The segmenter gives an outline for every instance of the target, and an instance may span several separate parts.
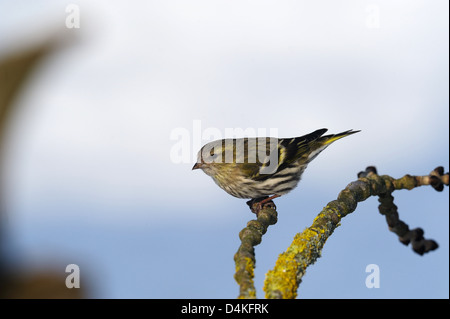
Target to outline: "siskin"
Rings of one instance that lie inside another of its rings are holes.
[[[253,202],[264,203],[289,192],[296,187],[306,167],[318,154],[335,141],[346,136],[359,132],[350,130],[338,134],[322,136],[328,129],[320,129],[301,137],[289,138],[254,138],[224,139],[211,142],[203,146],[198,153],[197,162],[192,169],[202,169],[207,175],[211,176],[217,185],[231,195],[240,198],[251,198]]]

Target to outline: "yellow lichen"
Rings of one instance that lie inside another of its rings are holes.
[[[252,259],[248,257],[246,257],[244,258],[245,262],[245,270],[249,275],[250,278],[254,278],[254,271],[255,265]]]
[[[297,294],[297,289],[301,276],[297,276],[300,274],[303,275],[307,266],[315,260],[317,247],[316,243],[321,237],[314,229],[305,229],[304,232],[295,236],[293,241],[285,253],[281,254],[276,262],[274,269],[267,273],[264,289],[268,298],[274,297],[271,293],[273,291],[278,291],[281,295],[281,297],[287,299],[296,298]],[[323,230],[319,229],[320,233],[323,233]],[[297,258],[301,255],[304,258]]]

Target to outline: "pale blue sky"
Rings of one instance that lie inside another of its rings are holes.
[[[192,163],[172,163],[169,152],[176,142],[169,137],[179,127],[189,132],[190,152],[209,140],[195,140],[194,121],[200,120],[202,132],[213,126],[225,136],[226,128],[276,129],[280,137],[299,136],[325,126],[332,134],[353,128],[363,131],[333,144],[309,165],[298,188],[276,201],[279,219],[256,249],[258,298],[264,296],[261,288],[266,271],[272,268],[278,255],[286,249],[296,233],[309,226],[318,212],[368,165],[376,165],[380,173],[398,177],[408,174],[425,175],[440,164],[449,169],[448,2],[444,1],[80,1],[0,1],[0,55],[60,33],[69,45],[45,61],[31,80],[25,94],[16,101],[18,111],[12,121],[5,159],[9,236],[16,257],[24,267],[45,266],[52,260],[64,271],[66,264],[77,263],[83,272],[82,283],[92,280],[92,296],[103,298],[235,298],[239,289],[233,278],[234,266],[233,256],[239,245],[238,233],[253,216],[244,201],[227,195],[200,171],[191,171]],[[379,213],[375,197],[359,205],[355,213],[346,217],[326,245],[322,257],[307,272],[299,291],[300,298],[448,298],[449,277],[448,187],[441,193],[426,188],[394,193],[401,218],[412,228],[423,227],[426,237],[437,240],[441,248],[422,257],[398,242]],[[78,4],[81,11],[81,29],[64,30],[66,4]],[[367,264],[378,264],[381,272],[380,289],[367,289],[365,283]]]

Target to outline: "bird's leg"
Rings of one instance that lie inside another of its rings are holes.
[[[249,207],[251,211],[257,215],[258,215],[259,211],[261,210],[261,206],[258,204],[262,201],[268,198],[268,196],[264,196],[262,197],[254,198],[246,202]]]
[[[256,214],[258,217],[259,212],[261,211],[263,207],[270,206],[274,208],[276,208],[275,203],[271,200],[281,196],[279,195],[274,195],[270,197],[266,196],[252,199],[248,201],[247,202],[252,212]]]
[[[280,197],[282,195],[273,195],[273,196],[266,198],[259,202],[259,204],[261,204],[262,205],[272,201],[273,199]],[[274,203],[272,202],[273,204],[274,206]]]

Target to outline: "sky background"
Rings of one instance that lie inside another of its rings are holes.
[[[65,46],[42,62],[15,103],[16,111],[11,121],[4,155],[7,218],[2,221],[7,225],[10,260],[25,269],[51,268],[64,274],[66,264],[80,265],[82,285],[88,286],[91,298],[236,298],[239,286],[234,282],[234,255],[239,246],[238,232],[254,217],[243,200],[232,197],[216,186],[204,172],[191,170],[198,147],[214,139],[209,133],[214,130],[227,138],[226,129],[276,130],[279,137],[300,136],[325,126],[332,133],[358,128],[361,132],[332,144],[309,165],[297,189],[276,200],[279,222],[268,229],[256,251],[255,283],[258,297],[264,298],[262,289],[265,273],[273,268],[278,255],[287,249],[295,234],[310,226],[317,213],[366,167],[374,164],[380,173],[398,178],[406,174],[425,175],[439,165],[449,168],[449,5],[447,1],[331,1],[99,1],[0,1],[0,56],[55,36],[64,38]],[[326,243],[320,259],[308,269],[298,292],[298,298],[449,298],[449,199],[447,186],[441,194],[425,187],[393,193],[401,219],[412,228],[423,227],[426,237],[438,241],[439,249],[421,257],[399,242],[378,211],[376,197],[359,204],[355,212],[347,216]],[[184,132],[188,162],[177,163],[171,155],[178,142],[173,132]],[[66,29],[66,5],[73,3],[80,7],[80,29]],[[380,267],[380,288],[367,289],[365,282],[369,263]]]

